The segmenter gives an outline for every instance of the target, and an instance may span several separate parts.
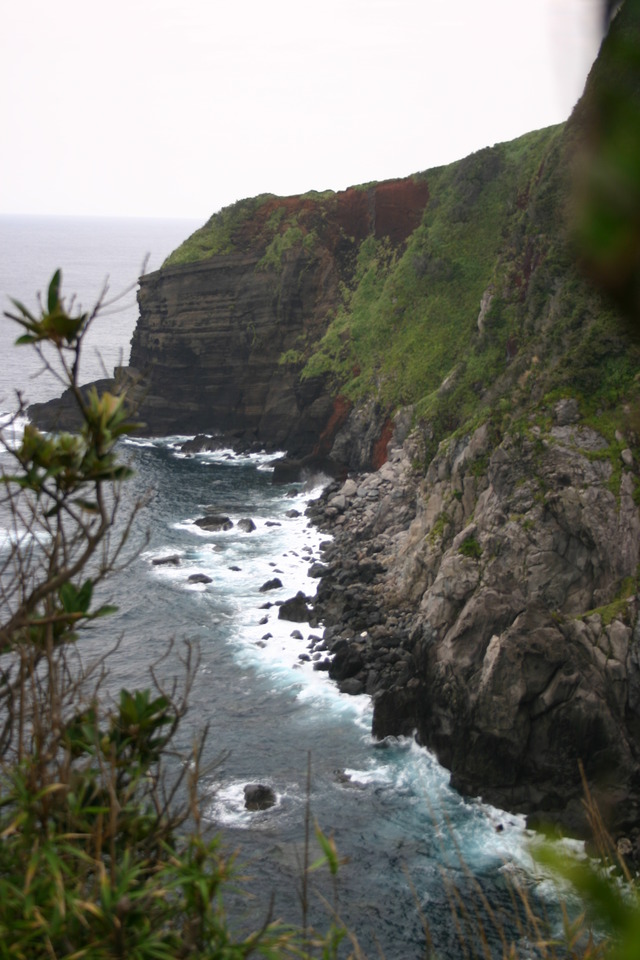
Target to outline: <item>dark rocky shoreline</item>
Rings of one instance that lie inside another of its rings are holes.
[[[413,734],[450,770],[453,787],[503,808],[527,814],[531,825],[556,825],[576,835],[586,835],[580,762],[613,835],[638,839],[640,800],[640,662],[636,596],[615,602],[620,581],[636,568],[639,518],[631,496],[633,464],[623,449],[619,506],[608,488],[613,466],[602,455],[604,438],[577,423],[577,409],[558,403],[548,435],[533,428],[530,436],[493,438],[485,426],[435,455],[425,475],[416,469],[415,441],[389,445],[389,459],[379,470],[330,483],[306,511],[313,523],[333,536],[322,547],[322,562],[309,571],[319,578],[313,618],[325,626],[318,669],[326,669],[344,693],[372,695],[374,710],[373,733],[377,738]]]
[[[329,674],[343,693],[372,695],[376,704],[391,689],[411,691],[417,683],[411,679],[412,661],[411,611],[400,607],[390,608],[384,592],[385,565],[378,558],[394,534],[407,527],[415,515],[414,492],[410,485],[399,482],[409,465],[401,455],[377,472],[351,477],[343,484],[336,480],[327,486],[320,497],[309,506],[307,514],[316,526],[332,534],[332,539],[323,543],[319,585],[314,602],[315,617],[325,625],[324,639],[331,655]],[[395,713],[386,723],[376,722],[373,733],[381,736],[411,734],[413,730],[410,717]]]

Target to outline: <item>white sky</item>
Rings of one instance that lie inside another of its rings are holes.
[[[304,0],[15,0],[4,4],[0,33],[0,127],[3,143],[0,165],[0,213],[75,214],[206,218],[223,205],[264,191],[284,195],[406,175],[460,158],[477,149],[565,119],[579,96],[599,44],[599,0]]]

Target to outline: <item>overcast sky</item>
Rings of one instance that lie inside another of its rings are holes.
[[[599,44],[599,0],[227,0],[16,0],[4,4],[0,34],[0,117],[3,145],[0,167],[0,212],[207,218],[223,205],[264,191],[284,195],[406,175],[460,158],[475,150],[566,119],[580,93]]]

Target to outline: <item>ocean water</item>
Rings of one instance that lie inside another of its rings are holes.
[[[13,407],[16,388],[20,389],[30,402],[45,400],[60,394],[54,376],[41,373],[41,365],[28,347],[14,351],[12,346],[21,330],[3,314],[12,308],[9,298],[17,299],[31,311],[37,308],[38,296],[46,297],[49,281],[59,267],[62,272],[62,292],[70,306],[72,298],[77,309],[90,312],[102,296],[105,304],[87,339],[81,369],[81,383],[112,375],[114,366],[128,362],[131,340],[137,317],[136,287],[139,274],[157,269],[169,253],[200,224],[192,220],[169,220],[68,217],[0,216],[0,411],[6,406]]]
[[[101,622],[99,639],[86,640],[89,658],[119,638],[120,646],[110,659],[110,687],[147,685],[149,666],[175,644],[159,668],[167,678],[180,675],[180,655],[185,640],[198,645],[200,660],[181,737],[185,747],[207,726],[202,788],[205,816],[239,854],[253,899],[230,904],[239,922],[258,926],[273,900],[273,915],[301,922],[299,899],[306,805],[325,833],[333,833],[343,863],[335,890],[321,869],[313,874],[310,918],[321,928],[328,925],[327,900],[353,932],[368,957],[414,960],[425,956],[424,917],[439,957],[464,957],[451,907],[453,886],[471,915],[485,895],[494,907],[511,913],[510,883],[516,876],[542,901],[554,899],[553,886],[534,869],[523,820],[456,793],[434,757],[407,738],[375,742],[370,735],[370,698],[341,695],[325,675],[300,657],[321,631],[277,619],[277,601],[316,590],[307,573],[310,562],[320,558],[321,534],[304,519],[305,504],[321,490],[322,477],[308,487],[272,485],[272,456],[236,456],[228,451],[186,457],[179,449],[183,438],[135,439],[122,445],[136,472],[126,491],[129,502],[145,497],[148,503],[135,525],[130,566],[111,580],[105,597],[119,605],[118,615]],[[60,264],[67,284],[86,303],[98,294],[108,272],[115,290],[132,283],[147,250],[157,265],[196,224],[146,221],[85,221],[0,218],[1,290],[33,303],[34,288]],[[90,379],[126,357],[136,315],[134,301],[97,322],[84,374]],[[35,400],[56,394],[56,384],[32,375],[3,326],[0,411],[8,412],[18,387]],[[278,803],[266,812],[248,813],[243,806],[243,785],[258,781],[273,787]],[[210,512],[227,514],[235,524],[228,532],[204,533],[193,521]],[[502,955],[499,937],[487,922],[486,931],[496,956]],[[277,575],[284,586],[264,594],[260,586]],[[249,516],[257,528],[245,534],[236,523]],[[177,554],[180,564],[157,565],[152,561]],[[188,576],[202,572],[212,582],[194,585]]]

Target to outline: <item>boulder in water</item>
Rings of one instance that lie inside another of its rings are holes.
[[[265,582],[259,589],[260,592],[265,592],[276,589],[281,588],[283,585],[281,581],[277,576]]]
[[[195,584],[207,584],[212,582],[212,578],[202,573],[196,573],[189,576],[188,581]]]
[[[233,527],[233,523],[228,516],[210,514],[196,520],[195,519],[195,524],[206,531],[215,532],[222,530],[228,530]]]
[[[177,554],[156,558],[152,560],[152,564],[157,566],[164,565],[172,565],[176,566],[180,565],[181,557]]]
[[[306,597],[300,590],[294,597],[284,601],[280,606],[278,615],[280,619],[299,623],[308,622],[313,611],[308,606]]]
[[[247,810],[254,811],[265,810],[276,804],[276,795],[273,789],[265,784],[249,784],[244,787],[245,807]]]

